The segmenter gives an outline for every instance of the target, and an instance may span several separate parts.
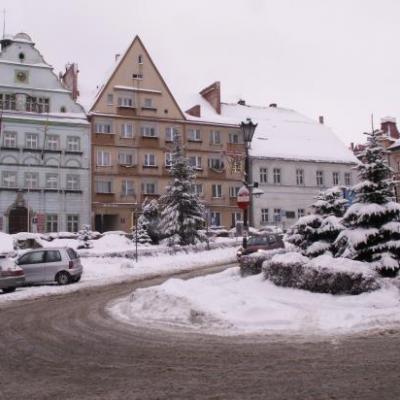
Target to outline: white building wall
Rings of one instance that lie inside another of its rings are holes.
[[[252,210],[254,226],[259,227],[266,225],[278,225],[286,229],[298,220],[298,210],[303,209],[306,215],[310,206],[315,200],[315,196],[321,191],[333,186],[333,172],[339,173],[339,185],[345,186],[345,173],[350,173],[350,184],[353,185],[356,181],[356,171],[354,171],[354,164],[350,164],[321,162],[267,159],[252,159],[251,164],[252,165],[251,172],[253,182],[259,182],[259,188],[263,190],[264,194],[258,198],[253,197],[253,205]],[[304,172],[304,185],[298,185],[296,181],[296,170],[301,168]],[[267,168],[268,174],[268,183],[261,182],[260,175],[260,168]],[[273,174],[274,167],[281,170],[281,179],[280,183],[274,183]],[[316,171],[323,171],[324,182],[322,186],[317,186]],[[280,221],[274,218],[274,209],[278,209],[282,211]],[[268,209],[268,221],[262,221],[262,209]],[[294,218],[285,218],[286,212],[290,212],[294,213]]]

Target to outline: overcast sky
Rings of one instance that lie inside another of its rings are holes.
[[[6,9],[6,32],[11,35],[23,30],[31,36],[47,61],[59,72],[67,61],[77,61],[80,71],[80,89],[86,100],[101,82],[116,53],[122,53],[136,34],[140,36],[171,89],[187,92],[197,91],[216,80],[221,80],[223,101],[234,102],[243,97],[249,104],[266,105],[274,102],[283,107],[292,108],[315,119],[324,114],[326,122],[345,143],[363,140],[361,133],[371,128],[370,116],[373,112],[376,128],[381,118],[387,115],[398,117],[399,73],[400,1],[396,0],[139,0],[34,0],[3,0],[0,5]]]

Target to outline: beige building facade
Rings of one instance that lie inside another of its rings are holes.
[[[125,54],[118,60],[112,73],[99,91],[89,113],[92,134],[92,223],[95,229],[101,232],[115,230],[129,231],[133,223],[133,211],[146,199],[158,198],[164,191],[170,179],[169,172],[171,161],[172,143],[175,135],[179,134],[184,146],[187,157],[197,173],[193,188],[207,208],[207,218],[210,225],[232,227],[242,215],[236,204],[236,195],[243,178],[243,161],[234,165],[229,162],[233,153],[244,155],[244,145],[238,124],[216,122],[197,117],[200,111],[196,108],[183,112],[138,36],[135,38]],[[209,106],[217,110],[220,99],[219,83],[215,83],[200,93]]]

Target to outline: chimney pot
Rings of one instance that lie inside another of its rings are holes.
[[[320,115],[319,118],[319,122],[320,124],[324,124],[324,116]]]
[[[239,99],[238,104],[243,106],[246,105],[246,101],[243,99]]]
[[[277,108],[277,103],[273,103],[269,104],[269,107],[273,108]]]
[[[116,55],[115,53],[115,61],[116,63],[119,59],[121,55],[122,54],[117,53]]]

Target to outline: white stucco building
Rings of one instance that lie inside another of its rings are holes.
[[[84,110],[73,98],[72,94],[76,87],[68,86],[71,81],[69,76],[62,79],[55,74],[52,67],[46,62],[28,35],[21,32],[13,37],[7,37],[1,40],[0,65],[0,202],[0,231],[13,233],[23,231],[51,232],[58,231],[77,231],[84,224],[90,223],[90,129]]]
[[[259,227],[263,225],[278,225],[285,228],[291,225],[300,217],[306,214],[319,191],[335,186],[352,186],[358,177],[354,168],[358,161],[351,151],[336,136],[330,128],[325,125],[322,116],[318,122],[302,115],[293,110],[277,107],[274,103],[267,107],[248,106],[244,104],[224,104],[222,110],[224,116],[241,120],[251,119],[258,124],[250,147],[252,182],[258,182],[260,188],[264,193],[260,198],[253,197],[252,220],[255,227]]]

